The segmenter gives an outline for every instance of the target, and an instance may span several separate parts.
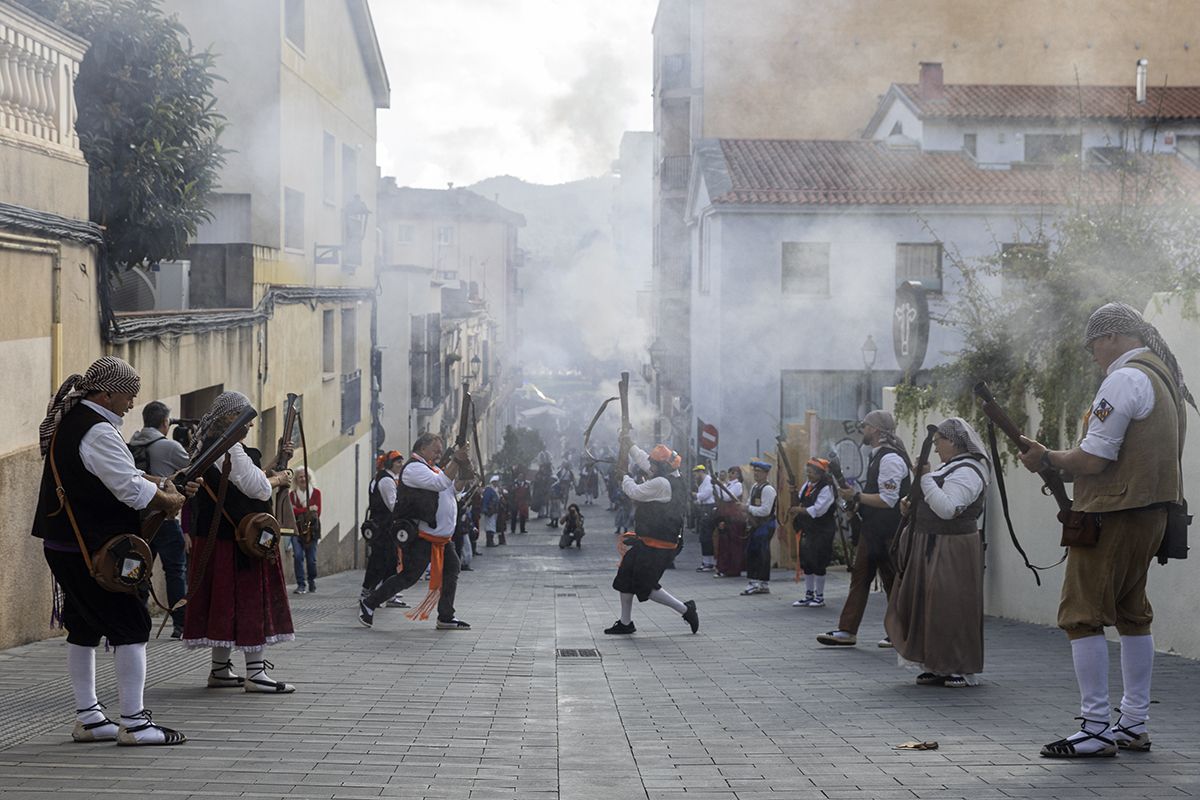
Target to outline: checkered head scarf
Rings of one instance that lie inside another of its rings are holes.
[[[47,406],[46,416],[39,427],[39,442],[41,454],[46,455],[54,434],[64,417],[89,393],[101,391],[136,395],[140,390],[140,378],[131,365],[119,358],[111,356],[104,356],[93,363],[83,375],[73,374],[65,380]]]
[[[906,447],[903,442],[896,434],[896,422],[894,416],[889,412],[882,410],[872,410],[862,420],[863,424],[870,425],[878,430],[880,434],[880,444],[888,446],[898,451],[906,463],[910,462]]]
[[[1085,345],[1089,345],[1098,338],[1108,335],[1121,334],[1137,337],[1168,367],[1185,400],[1196,409],[1196,402],[1185,384],[1181,369],[1176,358],[1156,328],[1145,320],[1139,311],[1127,304],[1118,302],[1110,302],[1097,309],[1089,318],[1085,332]]]
[[[250,401],[244,394],[234,391],[226,391],[217,397],[210,409],[201,419],[193,436],[191,450],[193,458],[200,453],[209,439],[223,432],[236,416],[251,405]]]
[[[937,426],[937,433],[950,442],[958,449],[975,456],[990,464],[990,460],[981,438],[971,425],[964,419],[960,417],[949,417]]]

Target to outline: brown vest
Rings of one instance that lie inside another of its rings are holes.
[[[973,534],[979,531],[978,519],[983,514],[987,491],[987,481],[983,467],[978,464],[974,458],[961,456],[954,460],[955,464],[941,474],[933,475],[933,480],[939,487],[943,487],[946,479],[951,473],[959,469],[973,469],[980,477],[983,483],[983,490],[961,512],[951,519],[942,519],[925,502],[918,507],[915,530],[926,535],[960,535]]]
[[[1171,372],[1158,357],[1148,352],[1133,358],[1127,365],[1137,369],[1147,376],[1153,388],[1155,400],[1153,409],[1147,418],[1130,422],[1115,462],[1110,462],[1100,474],[1076,477],[1073,509],[1080,512],[1101,513],[1140,508],[1164,502],[1179,502],[1182,497],[1182,480],[1180,457],[1186,432],[1186,406],[1177,400],[1178,390],[1172,378],[1162,379]]]

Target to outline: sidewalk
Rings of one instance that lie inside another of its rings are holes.
[[[557,531],[531,520],[528,535],[509,535],[510,546],[485,550],[459,584],[458,612],[474,629],[442,632],[382,608],[371,631],[360,627],[354,614],[361,572],[319,579],[319,594],[292,597],[299,639],[269,651],[275,675],[299,686],[295,694],[280,697],[205,690],[208,652],[188,653],[172,640],[151,641],[146,702],[159,722],[186,732],[190,743],[174,748],[125,748],[71,743],[71,700],[62,639],[0,652],[0,798],[93,798],[150,794],[158,798],[561,798],[565,800],[741,800],[938,798],[1168,798],[1200,795],[1200,663],[1162,655],[1156,663],[1152,752],[1096,761],[1058,762],[1038,758],[1039,745],[1070,733],[1078,706],[1067,641],[1057,630],[996,619],[987,619],[987,671],[977,689],[920,688],[875,641],[881,637],[882,595],[873,597],[857,648],[823,648],[812,637],[835,626],[846,586],[845,572],[831,573],[826,609],[792,609],[799,592],[788,573],[776,571],[769,596],[738,597],[744,582],[693,572],[699,554],[694,537],[662,583],[679,598],[697,600],[703,627],[694,637],[676,614],[651,602],[634,608],[635,636],[609,638],[601,633],[618,615],[617,595],[609,587],[617,558],[607,513],[586,508],[589,531],[581,551],[557,549]],[[112,714],[117,709],[110,656],[99,654],[98,690]],[[912,739],[939,741],[936,752],[897,751],[893,746]],[[1119,699],[1119,665],[1113,648],[1113,697]],[[424,594],[423,582],[405,594],[414,602]]]

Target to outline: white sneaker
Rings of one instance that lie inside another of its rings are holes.
[[[893,644],[890,639],[890,636],[886,636],[878,642],[877,646],[880,648],[893,648]]]

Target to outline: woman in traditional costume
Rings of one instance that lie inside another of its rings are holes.
[[[902,662],[919,667],[917,684],[961,687],[977,685],[984,662],[983,635],[983,546],[979,526],[992,469],[977,432],[964,420],[954,416],[939,424],[933,443],[943,465],[920,476],[922,498],[914,511],[902,500],[904,514],[917,514],[914,523],[906,526],[894,550],[897,572],[884,625]]]
[[[270,476],[253,462],[240,441],[229,450],[229,472],[222,512],[217,519],[215,541],[209,541],[222,477],[221,461],[205,473],[205,489],[197,493],[194,502],[192,569],[188,584],[195,587],[186,608],[183,643],[188,648],[212,647],[212,667],[207,684],[209,688],[242,688],[248,693],[291,693],[296,687],[276,680],[267,673],[275,666],[264,659],[264,646],[294,639],[294,631],[280,557],[260,558],[245,554],[236,543],[235,526],[248,514],[273,512],[271,500],[275,488],[288,486],[291,478],[287,470]],[[193,440],[193,456],[214,441],[250,403],[246,396],[236,391],[221,394],[199,424]],[[232,648],[244,652],[247,673],[244,678],[234,673],[231,658]]]

